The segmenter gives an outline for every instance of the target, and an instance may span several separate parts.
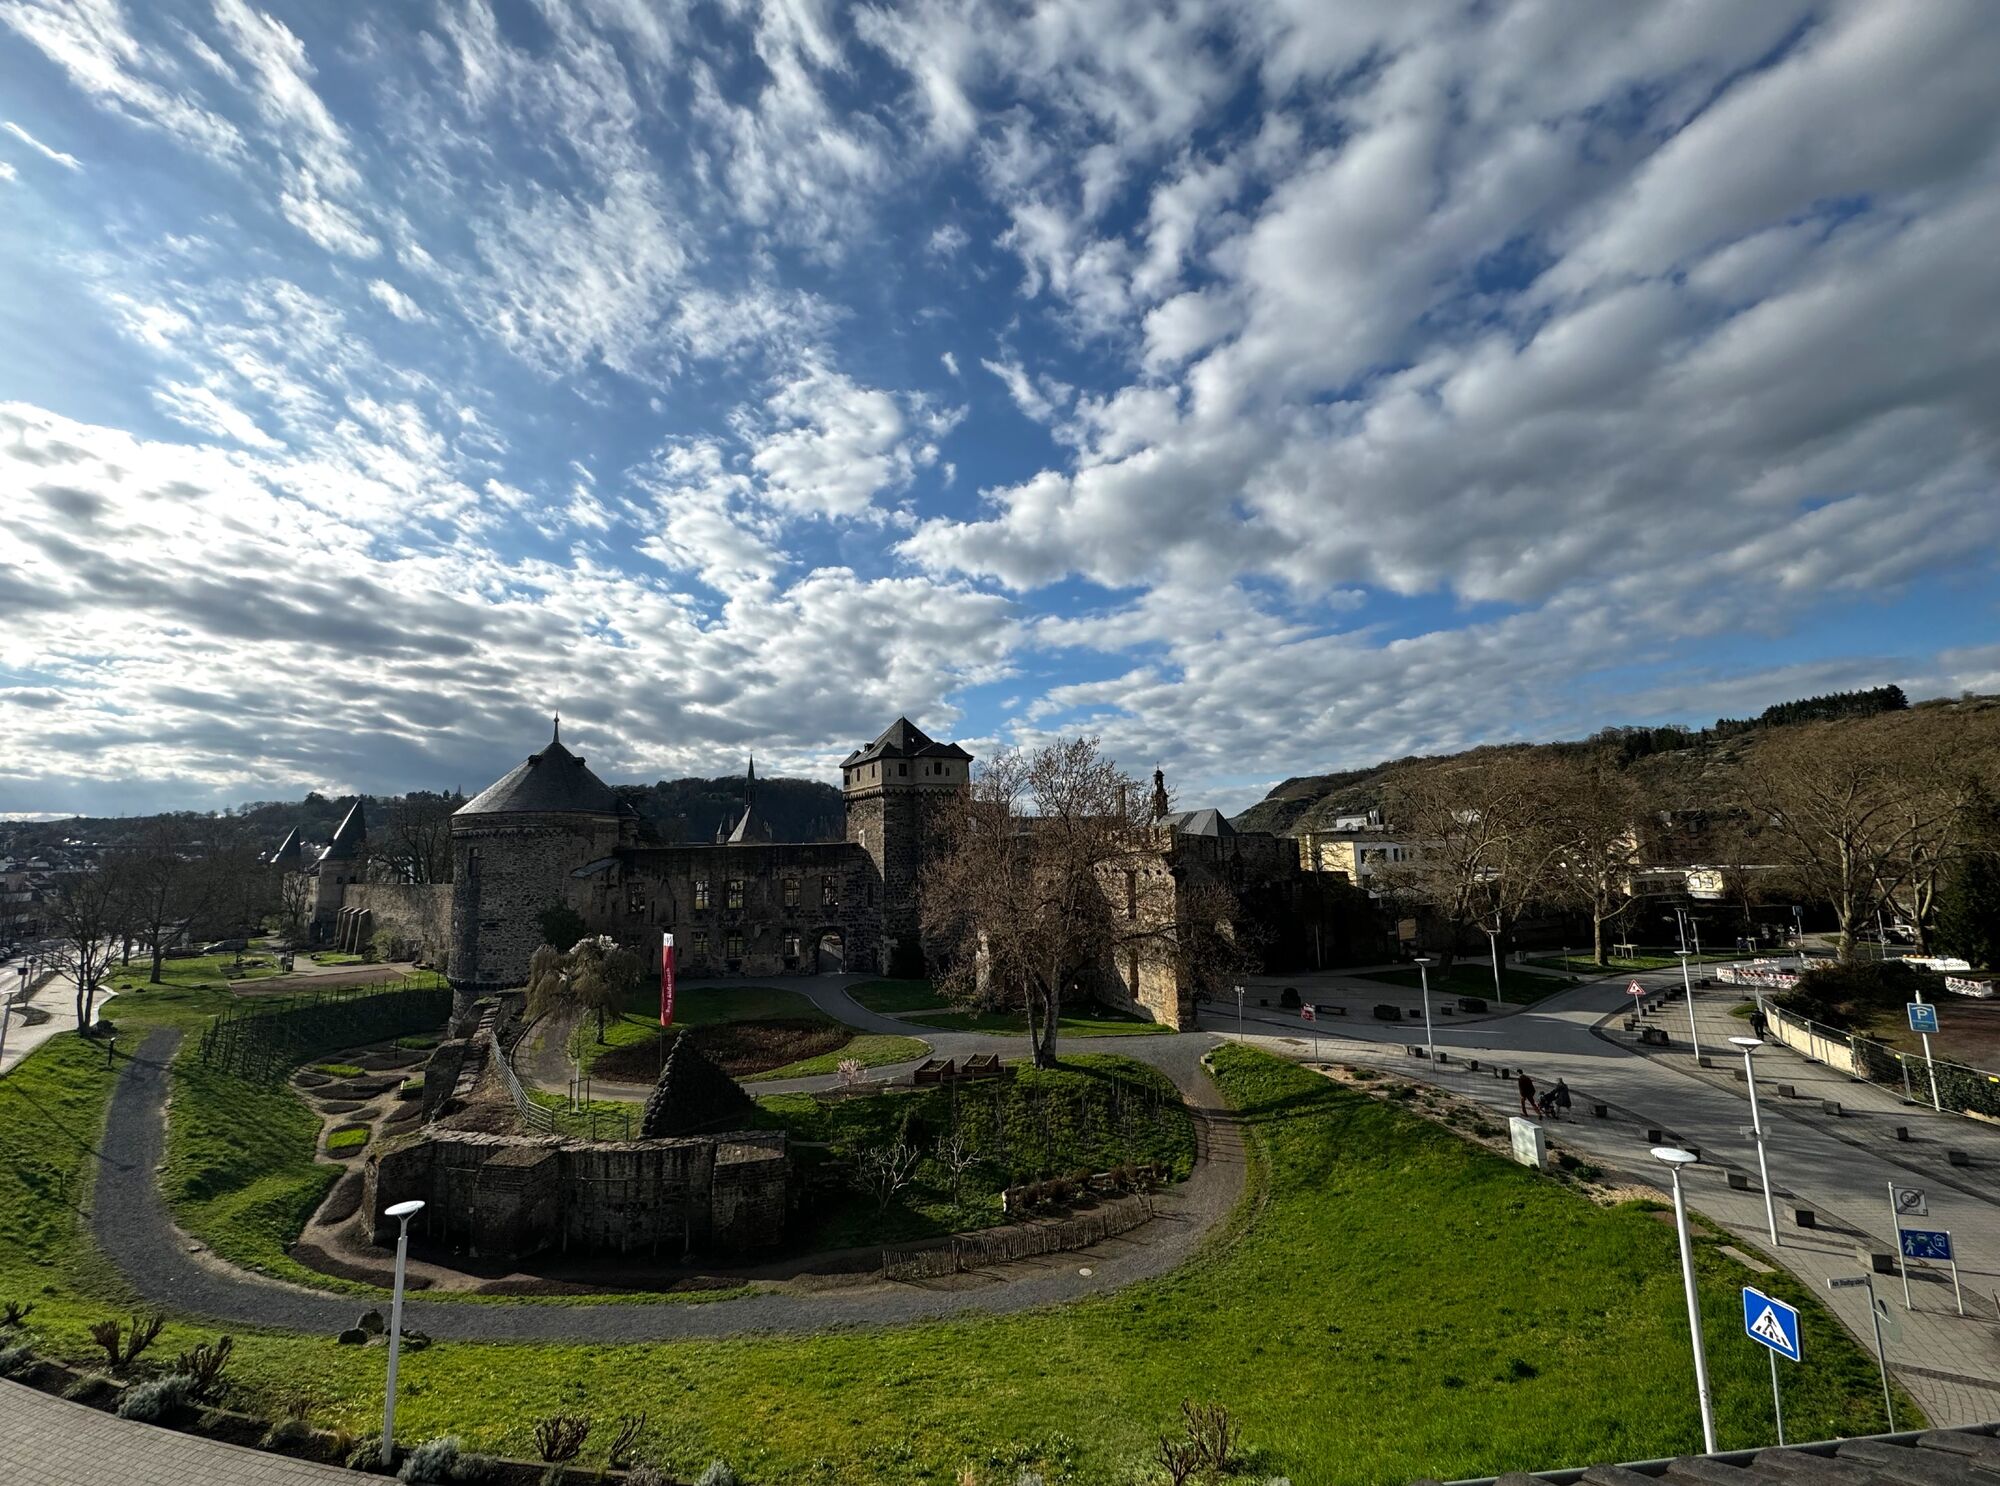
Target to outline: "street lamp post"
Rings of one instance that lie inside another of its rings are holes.
[[[0,1068],[4,1068],[4,1052],[8,1030],[18,993],[17,991],[10,991],[6,997],[5,1007],[0,1007]]]
[[[1695,1057],[1699,1063],[1701,1055],[1695,1017],[1695,1011],[1689,967],[1689,954],[1684,950],[1678,954],[1683,972],[1684,990],[1690,1023],[1691,1040]]]
[[[1685,1202],[1681,1182],[1681,1168],[1698,1160],[1693,1153],[1674,1147],[1654,1147],[1650,1154],[1668,1166],[1671,1174],[1682,1274],[1688,1312],[1699,1406],[1706,1454],[1716,1454],[1717,1448],[1711,1393],[1704,1352],[1698,1294],[1695,1280]]]
[[[1734,1035],[1728,1041],[1742,1050],[1745,1062],[1745,1078],[1748,1085],[1752,1119],[1752,1135],[1756,1145],[1770,1240],[1774,1248],[1780,1243],[1775,1217],[1775,1210],[1765,1151],[1765,1137],[1761,1127],[1753,1059],[1754,1052],[1763,1045],[1760,1038]]]
[[[389,1338],[384,1422],[380,1461],[386,1467],[394,1465],[394,1432],[397,1379],[409,1219],[426,1205],[422,1200],[409,1200],[389,1206],[385,1214],[399,1220]]]
[[[1485,930],[1489,937],[1492,963],[1495,1002],[1496,1006],[1504,1001],[1501,986],[1500,964],[1497,952],[1497,928]]]
[[[1241,984],[1236,984],[1233,989],[1238,1009],[1239,1031],[1239,1040],[1243,1038],[1244,1028],[1244,1009],[1245,987]]]
[[[1429,999],[1427,969],[1434,959],[1429,956],[1418,956],[1415,963],[1419,966],[1426,1034],[1426,1057],[1435,1066],[1436,1060]]]

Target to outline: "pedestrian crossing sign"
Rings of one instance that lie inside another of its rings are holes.
[[[1802,1359],[1802,1345],[1798,1311],[1785,1303],[1767,1296],[1751,1287],[1743,1287],[1744,1330],[1750,1338],[1776,1353],[1796,1362]]]

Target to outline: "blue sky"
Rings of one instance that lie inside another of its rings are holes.
[[[124,811],[339,790],[481,785],[544,739],[550,711],[610,779],[719,771],[753,748],[772,770],[819,775],[901,711],[979,751],[1090,730],[1136,773],[1160,760],[1183,803],[1241,807],[1282,777],[1470,743],[1747,712],[1788,696],[1895,680],[1917,695],[2000,689],[1996,623],[2000,36],[1978,3],[1328,6],[1309,0],[783,3],[290,4],[0,0],[0,733],[0,811]]]

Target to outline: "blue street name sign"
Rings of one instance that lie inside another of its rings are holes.
[[[1909,1029],[1916,1032],[1938,1032],[1939,1025],[1936,1007],[1926,1003],[1914,1003],[1906,1003]]]
[[[1745,1332],[1750,1338],[1776,1353],[1796,1362],[1802,1360],[1802,1344],[1798,1309],[1746,1286],[1742,1292]]]
[[[1899,1229],[1902,1256],[1907,1258],[1943,1261],[1954,1261],[1950,1232],[1943,1230]]]

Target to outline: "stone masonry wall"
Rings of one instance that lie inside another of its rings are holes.
[[[345,908],[370,913],[372,934],[402,941],[411,947],[417,958],[432,964],[443,964],[449,947],[452,889],[451,884],[395,884],[359,883],[345,888]]]
[[[868,857],[847,843],[772,843],[626,848],[602,869],[571,881],[569,900],[594,931],[609,934],[639,951],[651,974],[657,974],[661,933],[675,933],[678,971],[684,976],[761,976],[818,972],[821,936],[836,932],[842,939],[845,969],[871,972],[879,967],[880,907]]]
[[[560,1138],[433,1130],[374,1154],[365,1167],[363,1204],[375,1243],[393,1242],[397,1224],[385,1216],[386,1206],[415,1196],[428,1204],[417,1224],[423,1239],[484,1257],[522,1258],[560,1244],[564,1251],[656,1254],[675,1260],[691,1250],[730,1253],[769,1247],[782,1238],[788,1193],[788,1160],[782,1145],[757,1136],[586,1143]]]
[[[571,814],[456,817],[453,822],[454,879],[448,976],[456,989],[479,993],[525,984],[529,960],[542,941],[538,918],[543,910],[570,897],[572,872],[593,860],[611,855],[618,845],[619,827],[616,817]]]

